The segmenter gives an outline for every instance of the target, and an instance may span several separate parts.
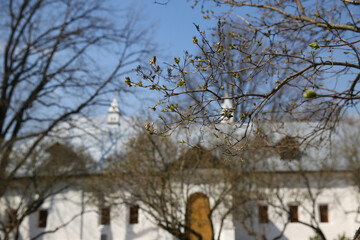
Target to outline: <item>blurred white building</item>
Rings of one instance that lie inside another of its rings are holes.
[[[273,205],[268,205],[267,201],[260,199],[247,207],[255,209],[254,213],[244,222],[237,218],[235,211],[228,215],[222,226],[215,216],[212,220],[212,228],[214,240],[221,228],[220,240],[250,240],[261,239],[261,233],[268,239],[299,240],[306,240],[315,235],[314,229],[298,221],[316,225],[323,231],[329,240],[337,239],[342,234],[351,237],[359,226],[360,222],[359,210],[360,204],[359,186],[355,186],[352,180],[352,173],[342,166],[337,166],[332,170],[327,172],[328,185],[326,188],[319,186],[315,178],[322,174],[321,168],[313,162],[315,157],[325,154],[326,149],[319,149],[308,152],[301,157],[303,162],[303,171],[299,174],[308,174],[308,182],[296,182],[298,178],[294,172],[295,166],[290,161],[285,164],[280,155],[277,159],[268,159],[274,169],[269,169],[269,165],[264,165],[262,170],[257,173],[258,178],[265,178],[269,173],[277,175],[283,185],[281,189],[262,189],[266,191],[275,191],[282,198],[272,201]],[[133,205],[119,205],[113,206],[88,204],[88,197],[86,191],[80,187],[75,186],[61,192],[50,198],[41,206],[40,210],[32,214],[24,220],[21,226],[20,239],[83,240],[170,240],[177,239],[158,226],[147,213],[141,210],[141,202]],[[121,147],[129,135],[133,134],[132,124],[137,123],[134,119],[122,117],[117,103],[114,99],[105,118],[100,118],[90,122],[80,118],[76,120],[81,122],[88,135],[84,135],[80,130],[74,130],[70,134],[74,136],[71,141],[75,145],[85,145],[93,158],[99,160],[99,164],[103,163],[108,153],[116,151],[121,155]],[[208,201],[209,206],[216,204],[214,199],[200,186],[190,194],[188,200],[192,199],[187,207],[192,207],[194,211],[202,211],[203,203]],[[301,200],[299,192],[309,195],[314,194],[314,202]],[[210,138],[212,134],[198,132],[204,138]],[[223,109],[231,109],[231,103],[227,102]],[[200,221],[198,231],[209,231],[206,227],[202,229]],[[285,207],[289,211],[280,211],[280,206]],[[290,131],[296,132],[295,127],[290,125]],[[203,240],[210,239],[205,232]],[[229,126],[231,119],[226,121],[225,126]],[[316,216],[316,224],[311,216]],[[81,178],[91,178],[91,176],[82,176]],[[5,212],[4,207],[0,207],[1,211]],[[95,168],[94,175],[99,172]],[[14,202],[18,197],[14,196]]]

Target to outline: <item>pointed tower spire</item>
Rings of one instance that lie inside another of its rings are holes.
[[[233,112],[233,105],[232,101],[228,98],[229,96],[227,90],[225,96],[226,98],[221,105],[222,111],[221,109],[222,118],[221,123],[233,123],[234,121],[234,117],[232,116]]]
[[[114,128],[119,126],[120,124],[120,108],[119,110],[117,99],[116,101],[117,96],[115,96],[109,108],[108,113],[107,120],[109,129],[110,128]]]

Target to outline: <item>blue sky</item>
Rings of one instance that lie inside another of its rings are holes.
[[[192,40],[193,36],[196,36],[197,34],[194,24],[200,25],[200,28],[206,30],[211,28],[216,22],[204,19],[201,13],[201,9],[198,5],[196,8],[191,8],[191,2],[183,0],[172,0],[166,5],[155,4],[153,0],[136,0],[137,4],[141,5],[144,16],[147,16],[149,21],[154,23],[156,27],[156,31],[153,35],[154,39],[159,45],[159,49],[166,57],[182,56],[185,50],[191,52],[196,50]],[[157,0],[162,1],[164,0]]]
[[[193,37],[199,35],[194,25],[194,23],[200,26],[200,29],[209,33],[211,29],[217,26],[217,19],[214,20],[204,19],[201,10],[202,10],[200,4],[192,9],[193,0],[169,0],[166,5],[156,4],[154,0],[131,0],[131,5],[140,7],[149,22],[153,22],[157,28],[153,35],[154,39],[159,45],[159,50],[166,56],[172,59],[173,57],[177,56],[181,57],[186,49],[190,53],[195,52],[195,54],[198,50],[192,41]],[[209,2],[204,10],[211,8],[215,13],[227,11],[228,7],[218,7]],[[244,7],[237,11],[237,14],[244,16],[248,13],[253,14],[254,12],[253,8],[248,8]],[[157,2],[165,2],[168,0],[157,0]]]

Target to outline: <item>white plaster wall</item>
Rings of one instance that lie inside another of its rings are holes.
[[[70,190],[57,195],[46,202],[41,208],[49,210],[46,230],[37,228],[38,220],[37,212],[26,218],[21,228],[22,239],[29,239],[44,231],[52,230],[73,219],[68,225],[51,234],[44,235],[40,240],[77,240],[100,240],[101,234],[107,234],[109,240],[130,240],[134,239],[145,240],[173,240],[175,238],[163,230],[158,227],[140,210],[139,215],[139,223],[132,225],[128,224],[129,214],[129,210],[127,206],[112,207],[111,212],[111,224],[108,226],[103,226],[99,224],[99,216],[97,207],[93,205],[86,205],[84,209],[85,213],[81,215],[82,192],[79,190]],[[345,233],[349,238],[353,235],[359,224],[360,218],[358,214],[354,212],[360,206],[358,192],[355,188],[339,182],[339,184],[330,189],[321,190],[317,204],[329,204],[329,223],[320,223],[321,228],[329,240],[334,240],[339,235]],[[286,213],[276,218],[272,217],[275,209],[269,206],[269,211],[270,223],[266,224],[258,224],[257,216],[253,216],[253,222],[256,229],[260,232],[266,232],[269,239],[277,235],[282,229],[287,217]],[[231,214],[226,219],[220,237],[221,240],[253,240],[259,238],[248,236],[239,223],[235,222],[235,224]],[[306,240],[315,235],[314,231],[308,227],[298,223],[290,223],[287,227],[282,238],[290,240]],[[201,185],[195,186],[193,185],[188,193],[202,192],[208,195],[211,205],[215,204],[216,191],[208,194],[209,186]],[[222,205],[214,212],[213,219],[215,236],[217,236],[219,229],[219,220],[227,206]],[[300,220],[309,221],[309,216],[305,209],[312,209],[308,202],[302,201],[299,207],[299,216]],[[292,193],[294,190],[285,188],[280,190],[284,197],[282,200],[286,203],[295,202]],[[307,189],[297,189],[296,192],[304,191]],[[312,191],[317,192],[320,190],[315,188]],[[182,211],[185,212],[185,205]],[[258,205],[254,203],[254,208]],[[74,218],[75,215],[79,216]]]
[[[143,211],[139,210],[139,224],[129,224],[129,208],[125,205],[111,207],[111,224],[107,226],[100,225],[99,209],[93,204],[85,204],[82,214],[82,192],[79,190],[68,190],[55,196],[44,203],[41,209],[48,209],[47,228],[38,228],[38,211],[26,218],[22,225],[21,231],[22,239],[30,239],[35,236],[44,231],[51,231],[67,223],[67,225],[50,234],[46,234],[39,238],[41,240],[101,240],[101,234],[107,235],[107,240],[172,240],[176,239],[172,235],[158,227]],[[186,200],[186,194],[190,195],[197,192],[202,192],[208,195],[211,207],[215,204],[215,198],[218,193],[206,185],[194,185],[188,186],[187,193],[184,192],[184,203]],[[220,236],[220,240],[235,240],[234,227],[231,213],[225,219]],[[227,209],[224,205],[220,205],[213,215],[214,236],[217,238],[220,229],[219,220]],[[179,213],[186,213],[186,205],[179,211]]]
[[[93,205],[86,205],[82,215],[81,200],[81,191],[69,190],[56,196],[43,204],[42,209],[48,209],[47,228],[38,228],[38,213],[35,213],[26,218],[22,225],[21,232],[22,239],[29,239],[44,231],[53,230],[71,220],[69,224],[50,234],[46,234],[38,239],[43,240],[101,240],[101,234],[107,235],[107,240],[158,240],[171,240],[174,238],[148,220],[141,210],[139,212],[139,223],[131,225],[128,223],[129,215],[129,210],[127,206],[115,207],[111,208],[111,225],[100,225],[100,220],[99,211],[97,207]]]

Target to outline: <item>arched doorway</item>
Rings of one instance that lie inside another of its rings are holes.
[[[211,220],[209,217],[210,211],[210,206],[208,197],[202,193],[194,193],[189,197],[187,202],[186,217],[186,225],[187,229],[186,233],[188,238],[191,240],[212,240],[213,236],[213,230]]]

